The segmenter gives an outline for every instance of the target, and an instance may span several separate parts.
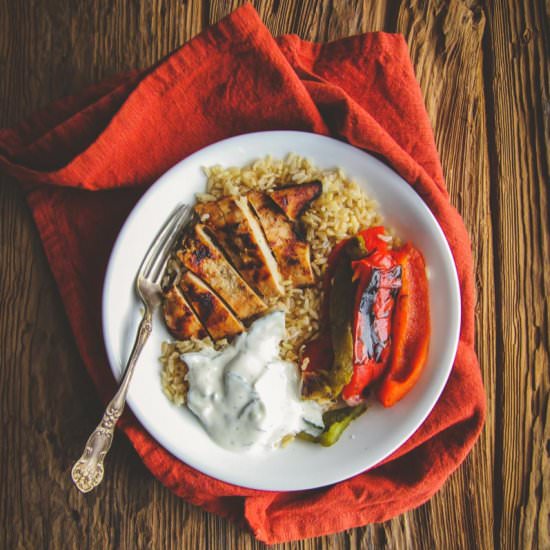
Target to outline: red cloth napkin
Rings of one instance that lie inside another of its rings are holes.
[[[274,40],[249,4],[191,41],[151,70],[129,73],[90,88],[78,96],[56,102],[15,129],[0,130],[0,168],[22,182],[53,273],[55,277],[84,362],[102,398],[107,402],[115,388],[103,349],[100,321],[100,293],[108,254],[123,220],[145,188],[176,162],[205,145],[236,134],[269,129],[293,129],[332,135],[379,156],[405,178],[425,201],[439,221],[451,247],[458,271],[462,295],[462,326],[457,356],[448,384],[432,413],[410,440],[380,466],[333,486],[302,492],[278,493],[245,489],[215,480],[178,461],[152,439],[130,413],[119,423],[148,468],[170,490],[205,509],[248,524],[258,539],[272,543],[317,536],[390,518],[427,501],[464,459],[480,433],[485,415],[485,397],[474,347],[474,281],[469,239],[460,216],[450,204],[429,122],[402,36],[375,32],[326,44],[307,43],[292,35]]]

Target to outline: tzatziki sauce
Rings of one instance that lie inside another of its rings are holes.
[[[200,351],[182,354],[182,359],[188,366],[188,381],[187,406],[197,416],[212,439],[221,446],[233,451],[256,451],[276,448],[284,436],[293,435],[301,431],[311,431],[312,426],[323,427],[321,406],[313,401],[302,400],[300,394],[300,380],[297,365],[279,358],[279,345],[285,334],[285,316],[283,311],[275,311],[255,321],[246,332],[238,336],[231,344],[219,351],[209,348]]]

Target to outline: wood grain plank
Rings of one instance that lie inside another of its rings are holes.
[[[367,27],[371,30],[380,30],[383,26],[387,10],[385,3],[381,2],[358,2],[319,0],[312,0],[305,3],[296,2],[291,0],[257,0],[252,2],[266,26],[274,36],[290,33],[296,34],[305,40],[320,41],[333,40],[366,31]],[[209,24],[215,23],[241,5],[246,4],[245,0],[214,0],[209,3]]]
[[[491,98],[489,111],[489,135],[492,142],[491,171],[492,186],[491,191],[495,217],[495,262],[499,267],[496,283],[497,321],[499,325],[498,352],[499,373],[496,381],[495,452],[495,484],[493,498],[495,507],[494,544],[506,548],[548,548],[550,544],[549,524],[549,486],[548,445],[550,430],[548,405],[549,373],[548,347],[549,339],[548,299],[550,288],[549,280],[548,203],[549,163],[548,119],[550,99],[548,61],[549,42],[547,6],[540,2],[519,3],[498,1],[487,12],[488,29],[486,55],[488,88]]]
[[[435,131],[436,142],[452,202],[463,216],[471,237],[474,255],[477,290],[476,325],[476,347],[481,360],[482,375],[488,392],[488,426],[492,423],[494,416],[491,392],[495,377],[495,324],[492,318],[494,299],[492,290],[493,272],[491,211],[489,197],[489,170],[484,103],[484,92],[482,46],[485,20],[482,10],[474,3],[452,2],[425,4],[413,2],[400,10],[398,28],[407,38],[417,77],[423,92],[427,111]],[[421,525],[421,540],[431,540],[434,547],[473,548],[491,548],[490,532],[481,526],[493,524],[492,505],[486,498],[492,487],[493,435],[490,430],[485,430],[473,451],[461,468],[452,476],[442,491],[416,513],[416,526]],[[453,502],[454,513],[449,514],[449,502]],[[415,538],[420,533],[415,529]]]

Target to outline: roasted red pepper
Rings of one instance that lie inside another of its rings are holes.
[[[396,253],[402,268],[402,286],[397,302],[394,315],[392,335],[392,349],[387,371],[383,378],[378,391],[378,397],[381,403],[387,407],[394,405],[410,391],[418,379],[427,357],[430,334],[429,300],[427,279],[424,260],[420,252],[408,244]]]
[[[366,256],[352,262],[353,278],[357,283],[355,296],[353,327],[354,355],[354,369],[352,378],[342,391],[341,398],[352,406],[362,401],[365,388],[380,377],[384,372],[389,354],[390,342],[391,322],[395,297],[401,286],[401,268],[397,263],[383,236],[384,228],[377,227],[361,232],[357,237],[362,240],[362,249]]]

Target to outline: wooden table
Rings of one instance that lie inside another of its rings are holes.
[[[289,548],[549,548],[549,409],[548,405],[549,273],[548,193],[550,106],[547,56],[549,48],[548,18],[543,1],[494,0],[489,8],[474,0],[385,2],[264,0],[254,3],[272,34],[295,33],[307,39],[324,41],[374,29],[404,33],[434,130],[452,200],[463,215],[474,245],[477,292],[477,347],[488,397],[488,418],[483,434],[468,459],[433,499],[420,508],[385,523],[285,546]],[[0,473],[0,548],[190,548],[261,548],[250,534],[175,497],[149,474],[123,436],[118,436],[108,462],[108,477],[97,491],[85,499],[72,488],[68,472],[86,437],[100,416],[101,408],[80,360],[60,300],[19,186],[3,177],[0,187],[0,400],[1,422]],[[121,70],[148,66],[232,10],[242,2],[157,0],[97,2],[23,1],[0,0],[0,127],[13,125],[38,108]]]

